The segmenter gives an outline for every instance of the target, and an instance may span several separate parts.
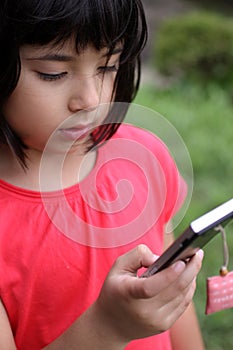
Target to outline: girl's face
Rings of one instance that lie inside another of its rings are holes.
[[[52,46],[23,46],[20,51],[21,65],[21,73],[18,85],[4,106],[3,112],[9,124],[23,142],[30,149],[42,152],[51,134],[56,130],[56,135],[61,142],[71,142],[80,147],[84,144],[94,127],[101,123],[97,111],[97,106],[101,103],[107,103],[111,101],[114,82],[119,62],[121,48],[119,46],[107,62],[107,50],[96,51],[91,45],[78,55],[71,39],[66,45],[58,48]]]

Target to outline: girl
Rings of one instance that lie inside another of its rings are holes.
[[[194,313],[190,304],[195,288],[195,280],[201,265],[202,251],[186,265],[181,261],[148,279],[137,278],[139,268],[148,266],[157,258],[151,251],[162,252],[164,227],[181,204],[185,186],[166,148],[159,139],[142,130],[121,124],[129,104],[133,99],[138,88],[140,73],[140,54],[147,37],[145,18],[140,0],[2,0],[0,6],[0,42],[2,53],[0,60],[0,274],[0,350],[79,349],[178,349],[204,349]],[[132,158],[142,161],[153,181],[152,189],[147,187],[141,170],[132,162]],[[123,175],[136,189],[132,195],[126,183],[119,183]],[[156,198],[153,204],[143,213],[149,191],[151,199]],[[115,196],[118,182],[120,186],[119,197]]]

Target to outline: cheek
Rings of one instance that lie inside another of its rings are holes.
[[[25,99],[15,93],[8,100],[5,106],[4,107],[4,115],[6,119],[9,124],[16,132],[26,130],[33,122],[33,114],[35,114],[38,109],[33,109],[31,105],[30,99]]]
[[[26,145],[30,148],[41,149],[45,146],[50,136],[56,127],[56,125],[52,125],[51,122],[46,115],[40,108],[40,106],[34,104],[35,109],[33,110],[32,106],[27,107],[27,103],[16,103],[16,100],[14,100],[8,109],[7,120],[9,124],[12,129],[25,145]],[[28,106],[30,103],[28,100]]]
[[[53,115],[57,115],[56,111],[50,106],[52,105],[49,97],[41,94],[34,94],[29,91],[29,89],[20,89],[16,89],[10,97],[4,106],[3,111],[5,117],[7,121],[16,133],[22,134],[27,133],[31,130],[35,132],[35,128],[39,130],[45,127],[50,128],[53,126],[54,120],[50,117]]]
[[[110,74],[104,78],[103,86],[102,87],[101,98],[101,102],[103,103],[107,103],[112,101],[112,98],[114,98],[113,91],[114,84],[116,75],[115,74],[113,75]]]
[[[25,108],[26,102],[22,100],[18,94],[16,89],[11,96],[8,99],[4,106],[3,111],[4,116],[6,120],[13,129],[16,129],[21,126],[26,124],[24,119],[25,114]]]

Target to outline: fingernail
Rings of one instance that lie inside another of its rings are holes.
[[[186,265],[185,264],[183,261],[180,260],[178,261],[172,265],[172,267],[176,273],[178,273],[182,272],[185,268]]]
[[[200,251],[199,249],[197,253],[198,255],[201,259],[202,261],[204,257],[204,252],[201,248]]]
[[[153,258],[155,262],[159,257],[158,255],[154,254],[153,253]]]

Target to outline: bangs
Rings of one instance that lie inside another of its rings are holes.
[[[33,44],[45,45],[49,43],[56,45],[62,44],[71,36],[75,38],[77,51],[83,50],[90,42],[98,51],[104,47],[109,49],[109,56],[119,42],[123,43],[122,61],[128,61],[134,59],[140,53],[144,46],[147,38],[146,25],[144,14],[140,1],[124,0],[88,0],[84,1],[76,0],[57,1],[25,0],[20,0],[17,7],[13,12],[17,13],[17,22],[22,18],[21,31],[17,31],[18,41],[20,46],[26,44]],[[19,29],[19,22],[16,27]],[[12,19],[14,22],[14,15]]]
[[[147,25],[141,0],[17,0],[4,0],[0,6],[0,42],[3,54],[0,58],[0,144],[8,144],[24,169],[27,169],[26,145],[24,145],[7,123],[3,114],[2,107],[17,85],[21,72],[20,47],[24,45],[35,45],[61,47],[71,38],[75,42],[77,53],[83,51],[88,45],[92,45],[96,50],[107,49],[107,61],[119,46],[120,52],[119,65],[113,86],[112,95],[112,102],[123,102],[126,107],[135,97],[139,87],[141,67],[140,54],[146,44],[147,36]],[[100,126],[93,135],[93,147],[97,147],[113,136],[125,116],[128,108],[112,109],[105,120],[105,124]]]

